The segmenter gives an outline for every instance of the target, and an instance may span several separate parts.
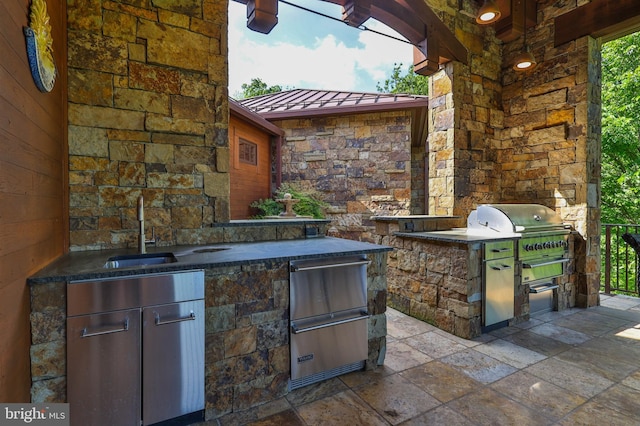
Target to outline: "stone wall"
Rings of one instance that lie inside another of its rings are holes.
[[[411,111],[396,111],[318,118],[274,121],[275,125],[285,130],[285,141],[282,147],[282,181],[296,184],[303,188],[319,191],[324,201],[328,203],[327,218],[332,220],[332,235],[363,241],[373,241],[375,226],[370,217],[376,215],[405,215],[415,211],[411,206],[416,204],[418,209],[425,204],[419,200],[413,200],[411,196],[424,196],[424,184],[420,182],[422,175],[412,177],[412,149],[421,150],[411,146]],[[423,161],[421,152],[415,152],[414,157],[417,162]]]
[[[512,69],[512,60],[523,48],[523,36],[506,44],[496,39],[493,27],[477,25],[466,8],[473,2],[465,2],[462,10],[445,0],[427,1],[469,51],[468,64],[448,63],[430,79],[429,156],[429,196],[428,213],[467,216],[476,204],[498,202],[522,202],[543,204],[556,210],[566,222],[571,223],[583,238],[576,241],[576,269],[570,280],[578,290],[576,296],[579,306],[595,306],[598,302],[599,277],[600,193],[600,64],[598,43],[587,36],[555,48],[553,34],[554,18],[589,1],[538,2],[537,24],[527,31],[527,42],[539,64],[533,71],[517,72]]]
[[[71,250],[134,247],[137,239],[136,200],[140,194],[144,195],[148,228],[154,227],[160,245],[180,244],[191,234],[216,222],[224,222],[229,220],[229,173],[227,74],[227,0],[124,0],[95,2],[67,2],[68,30],[68,118],[70,206],[69,204]]]
[[[289,339],[289,281],[288,262],[266,262],[253,264],[209,269],[205,271],[205,378],[206,420],[224,418],[225,423],[242,424],[260,417],[270,404],[278,405],[278,400],[288,393],[288,383],[290,372]],[[66,282],[31,285],[31,369],[32,379],[31,396],[32,402],[66,402]],[[367,286],[368,308],[371,315],[368,324],[368,352],[367,369],[375,369],[384,357],[386,346],[386,286],[387,252],[366,255],[371,262],[367,270]]]

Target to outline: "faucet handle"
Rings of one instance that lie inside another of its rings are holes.
[[[156,227],[152,226],[152,234],[151,239],[145,239],[145,244],[156,244],[156,239],[155,228]]]

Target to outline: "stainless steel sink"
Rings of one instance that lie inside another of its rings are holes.
[[[229,247],[202,247],[204,248],[195,249],[191,252],[200,254],[205,253],[213,253],[226,250],[229,250]]]
[[[147,253],[145,254],[138,254],[114,256],[107,259],[107,261],[103,266],[104,268],[111,269],[134,267],[172,263],[177,262],[177,260],[173,253]]]

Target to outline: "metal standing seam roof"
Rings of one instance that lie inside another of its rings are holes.
[[[358,113],[413,108],[426,108],[428,104],[428,96],[404,94],[369,93],[302,89],[293,89],[291,90],[258,96],[237,101],[242,105],[266,119],[281,119],[308,116],[329,115],[349,113]]]

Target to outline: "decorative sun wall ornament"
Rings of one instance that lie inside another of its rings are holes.
[[[32,76],[37,87],[42,92],[50,92],[53,88],[57,73],[53,55],[53,40],[51,32],[50,18],[47,11],[47,5],[45,0],[32,0],[30,11],[30,26],[23,29],[26,39],[28,60],[30,67]]]

